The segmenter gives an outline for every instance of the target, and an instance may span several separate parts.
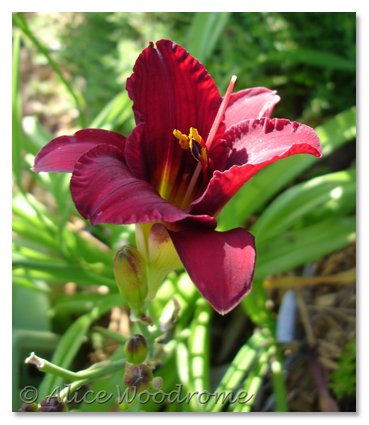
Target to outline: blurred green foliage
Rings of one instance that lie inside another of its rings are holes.
[[[81,14],[68,14],[65,18],[52,14],[35,15],[30,21],[30,27],[37,29],[39,35],[54,34],[56,41],[51,53],[61,68],[68,72],[74,86],[80,88],[85,98],[89,120],[96,115],[111,98],[124,88],[126,79],[132,73],[132,65],[138,55],[150,42],[163,38],[170,38],[183,46],[194,56],[204,63],[223,93],[232,74],[237,74],[238,80],[236,88],[263,86],[277,90],[283,100],[276,108],[275,116],[286,117],[292,120],[300,119],[308,125],[315,126],[321,123],[322,118],[331,116],[356,104],[355,92],[356,88],[355,70],[356,66],[356,13],[305,12],[219,13],[161,13],[90,12]]]
[[[323,145],[323,160],[301,155],[287,158],[264,169],[245,185],[225,208],[218,220],[220,230],[241,226],[251,227],[256,236],[258,257],[253,289],[239,308],[224,318],[217,318],[218,325],[233,324],[226,336],[234,342],[222,362],[223,373],[218,376],[211,361],[214,356],[213,313],[184,272],[170,274],[150,307],[152,317],[170,317],[173,310],[172,295],[176,297],[181,307],[171,340],[165,344],[165,357],[158,371],[164,380],[164,391],[169,392],[181,381],[185,391],[210,390],[248,391],[256,397],[264,380],[269,379],[273,387],[273,405],[275,410],[286,411],[288,406],[282,375],[282,352],[275,338],[276,314],[266,307],[266,294],[261,283],[267,275],[291,270],[344,247],[355,240],[355,158],[356,112],[355,104],[356,18],[355,13],[134,13],[111,12],[101,13],[13,14],[13,170],[15,186],[13,200],[13,281],[15,298],[32,299],[32,304],[14,302],[13,311],[15,322],[13,349],[16,361],[13,371],[13,409],[18,409],[19,388],[30,384],[23,369],[20,374],[17,365],[23,361],[25,340],[27,349],[43,350],[53,362],[65,368],[82,368],[86,362],[80,351],[86,340],[107,342],[113,338],[122,345],[122,335],[93,324],[120,302],[112,270],[113,253],[124,243],[135,244],[133,226],[98,225],[93,228],[79,217],[69,194],[69,175],[30,172],[36,152],[49,141],[58,128],[58,115],[64,108],[77,111],[71,125],[112,129],[128,135],[134,125],[131,103],[124,88],[138,54],[152,41],[167,37],[180,44],[205,65],[223,94],[231,76],[238,75],[236,90],[262,85],[278,91],[282,99],[272,115],[298,121],[315,127]],[[149,403],[145,410],[190,411],[251,411],[254,400],[246,405],[186,404],[165,405]],[[33,64],[51,67],[58,79],[49,81],[33,78],[23,86],[19,57],[23,51],[30,52]],[[92,387],[95,391],[112,389],[121,381],[122,371],[118,371],[106,379],[95,382]],[[49,112],[30,115],[20,101],[27,96],[44,104]],[[42,396],[64,381],[48,374],[39,387]],[[80,408],[88,411],[109,410],[114,404],[99,405],[95,403]],[[72,296],[63,293],[64,284],[73,281],[77,289]],[[248,320],[248,332],[241,332],[239,313]],[[37,321],[29,320],[34,305],[40,305]],[[120,405],[121,410],[134,411],[143,407]],[[53,116],[55,110],[56,118],[52,125],[44,116]],[[54,97],[68,100],[59,106]],[[123,355],[119,348],[113,355],[113,359]]]
[[[356,396],[356,339],[354,339],[345,346],[342,352],[338,362],[339,368],[331,374],[331,378],[330,387],[339,400],[348,396]]]

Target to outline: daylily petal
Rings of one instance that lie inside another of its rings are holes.
[[[268,119],[264,118],[259,120],[250,120],[231,127],[223,136],[231,145],[225,172],[215,172],[204,194],[190,206],[189,213],[194,214],[201,214],[206,213],[216,217],[224,206],[245,183],[257,172],[269,164],[286,157],[297,154],[306,153],[321,157],[321,147],[319,139],[314,130],[307,126],[281,119]]]
[[[212,145],[209,151],[209,157],[214,165],[214,169],[216,170],[223,171],[226,165],[228,154],[229,149],[227,141],[226,141],[222,139],[217,139]]]
[[[93,147],[99,144],[110,144],[124,151],[124,147],[126,139],[123,135],[111,131],[99,129],[85,129],[77,132],[72,136],[61,136],[56,138],[51,141],[40,150],[36,156],[35,160],[35,164],[32,171],[39,172],[72,172],[73,168],[79,157]]]
[[[250,291],[255,267],[256,255],[254,237],[244,229],[238,228],[225,232],[220,232],[209,230],[187,230],[179,232],[169,232],[175,247],[183,264],[192,280],[200,292],[219,313],[224,314],[236,307],[242,299]]]
[[[216,226],[216,221],[207,215],[203,216],[192,217],[179,208],[162,199],[150,184],[135,177],[130,171],[124,161],[124,156],[121,150],[113,146],[100,144],[96,146],[80,157],[75,165],[70,186],[73,200],[80,214],[85,218],[90,219],[92,226],[99,223],[122,224],[141,223],[157,221],[165,221],[171,223],[181,222],[205,225],[212,228]]]
[[[280,98],[275,92],[263,87],[256,87],[243,90],[232,94],[227,108],[225,114],[225,125],[227,130],[233,125],[245,120],[252,119],[256,119],[264,117],[269,118],[273,109],[275,104],[279,102]]]
[[[143,153],[141,150],[141,138],[145,123],[141,123],[135,127],[130,135],[127,139],[125,149],[125,160],[130,170],[134,175],[136,177],[142,180],[149,181],[150,177],[148,173],[148,157],[143,155]]]
[[[142,158],[146,158],[147,164],[142,160],[144,168],[148,166],[147,175],[153,185],[161,195],[169,193],[175,182],[177,176],[182,176],[195,168],[197,164],[193,159],[190,152],[182,149],[173,135],[173,130],[177,129],[184,134],[188,134],[191,127],[195,127],[203,138],[207,137],[221,101],[219,92],[213,80],[204,67],[183,48],[169,40],[162,40],[156,43],[157,48],[152,44],[141,53],[134,67],[134,72],[128,80],[126,87],[130,97],[134,101],[133,108],[137,124],[146,121],[141,141],[135,148],[140,151]]]

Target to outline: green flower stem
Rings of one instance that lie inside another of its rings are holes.
[[[145,303],[147,304],[151,302],[154,298],[159,288],[165,279],[169,272],[168,270],[159,269],[155,268],[151,268],[151,269],[148,274],[148,294],[145,299]]]
[[[167,269],[150,268],[148,272],[148,293],[145,299],[145,305],[142,306],[142,308],[132,309],[133,314],[138,320],[141,315],[145,315],[148,309],[149,304],[154,298],[158,290],[169,272]],[[163,332],[157,329],[150,330],[147,323],[144,323],[140,320],[136,322],[140,332],[145,338],[147,342],[149,350],[147,359],[151,361],[154,347],[154,340],[160,336]]]
[[[283,372],[283,358],[282,353],[280,348],[276,343],[275,348],[276,352],[276,356],[273,360],[271,364],[272,378],[273,387],[276,400],[276,412],[288,412],[289,410],[287,399],[287,395]]]
[[[30,363],[36,365],[40,371],[62,377],[73,382],[74,381],[80,381],[84,380],[93,381],[99,378],[104,377],[124,368],[126,359],[124,358],[113,362],[109,361],[110,360],[98,363],[85,370],[77,372],[69,371],[35,355],[33,352],[30,357],[26,359],[26,363]]]
[[[74,380],[78,379],[79,380],[87,379],[91,381],[107,376],[125,367],[126,357],[121,359],[113,362],[109,361],[100,362],[87,369],[83,371],[77,372],[75,375]]]
[[[69,395],[70,395],[80,387],[90,382],[91,382],[91,380],[85,379],[86,380],[82,380],[76,381],[72,383],[62,390],[59,395],[60,399],[60,400],[64,401],[65,398]]]
[[[76,373],[65,369],[53,364],[48,361],[37,356],[33,353],[31,353],[30,357],[26,359],[25,363],[35,364],[39,370],[45,373],[48,373],[59,376],[72,381],[76,379]]]
[[[140,331],[145,338],[148,344],[152,345],[152,336],[150,331],[148,330],[147,325],[148,324],[145,324],[140,321],[137,322]]]

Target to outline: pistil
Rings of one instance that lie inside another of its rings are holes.
[[[229,84],[226,92],[222,102],[216,116],[206,141],[207,150],[209,151],[212,144],[217,131],[221,122],[222,122],[223,116],[227,106],[237,78],[237,76],[233,75]]]
[[[237,76],[233,75],[227,89],[210,131],[207,139],[205,143],[206,144],[207,152],[209,152],[215,136],[220,124],[222,121],[224,113],[229,102],[230,97],[237,79]],[[195,186],[202,169],[201,163],[199,162],[196,167],[186,191],[181,207],[183,209],[187,209],[191,195]]]

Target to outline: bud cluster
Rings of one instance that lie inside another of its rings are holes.
[[[60,401],[58,397],[54,396],[50,396],[42,400],[39,407],[36,403],[24,403],[18,411],[19,412],[66,412],[68,411],[65,403]]]
[[[131,391],[134,391],[138,394],[144,391],[153,389],[156,390],[161,389],[163,382],[162,378],[158,377],[154,378],[151,368],[147,362],[145,362],[148,352],[148,347],[145,338],[139,334],[135,334],[129,338],[125,345],[125,353],[129,362],[126,362],[126,366],[123,381],[124,385],[128,386]]]

